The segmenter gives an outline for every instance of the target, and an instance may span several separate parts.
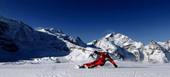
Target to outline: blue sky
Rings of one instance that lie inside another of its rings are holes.
[[[163,41],[170,39],[170,3],[169,1],[161,0],[0,0],[0,15],[11,18],[24,21],[27,24],[33,27],[41,27],[39,26],[48,27],[54,27],[62,29],[65,32],[71,35],[75,36],[79,36],[86,42],[103,37],[106,34],[112,32],[119,32],[128,36],[135,40],[140,41],[146,43],[150,41],[150,40]]]

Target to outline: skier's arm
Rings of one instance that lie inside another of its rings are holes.
[[[90,54],[89,56],[93,58],[94,59],[96,59],[95,54]],[[97,57],[98,59],[98,56]]]

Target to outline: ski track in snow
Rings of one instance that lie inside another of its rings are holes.
[[[74,68],[76,64],[80,64],[78,63],[55,63],[37,64],[18,64],[20,65],[9,63],[5,65],[2,62],[0,65],[0,77],[107,77],[105,76],[110,77],[169,77],[170,75],[170,64],[147,64],[128,62],[118,62],[119,68],[115,68],[111,65],[108,62],[105,66],[92,69],[78,69]]]

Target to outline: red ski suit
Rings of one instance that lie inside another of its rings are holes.
[[[103,66],[107,60],[110,61],[114,66],[116,64],[112,58],[105,52],[99,52],[98,55],[97,59],[95,61],[88,63],[82,65],[85,66],[89,68],[92,68],[98,66],[98,65]]]

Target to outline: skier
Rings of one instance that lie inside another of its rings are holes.
[[[94,54],[98,55],[97,56],[96,60],[92,62],[81,65],[81,67],[79,64],[78,68],[93,68],[98,66],[102,66],[107,62],[105,61],[110,61],[115,67],[115,68],[119,67],[117,65],[107,52],[102,52],[94,51]]]

